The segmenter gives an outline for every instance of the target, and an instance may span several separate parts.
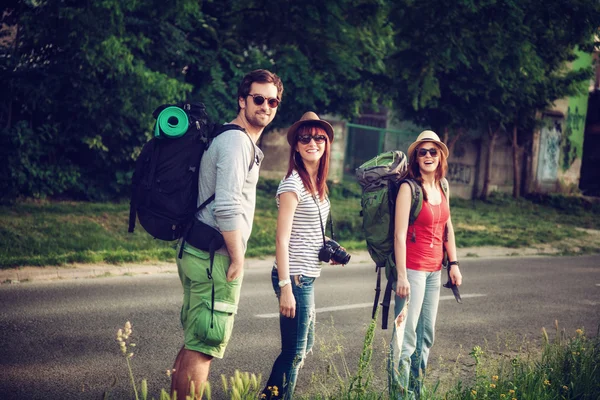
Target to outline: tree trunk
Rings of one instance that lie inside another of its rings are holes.
[[[490,177],[493,164],[493,158],[495,143],[497,138],[497,134],[500,128],[493,130],[491,124],[488,127],[489,140],[487,156],[485,172],[484,183],[481,195],[481,199],[486,200],[490,193],[490,185],[491,177]]]
[[[520,149],[518,145],[517,138],[517,126],[516,121],[513,125],[512,140],[513,169],[513,198],[520,198],[520,186],[521,182],[520,175],[519,170],[520,172],[520,162],[519,157]]]
[[[456,143],[464,133],[464,129],[460,128],[456,129],[455,134],[451,139],[448,127],[445,127],[443,136],[441,139],[443,143],[445,143],[448,148],[449,152],[449,156],[453,154],[454,147]]]

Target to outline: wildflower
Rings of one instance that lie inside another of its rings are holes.
[[[503,393],[501,394],[500,395],[501,398],[505,398],[507,396]]]
[[[496,384],[492,383],[490,384],[490,388],[494,389],[495,387],[496,389]]]
[[[562,388],[563,390],[568,391],[569,388],[567,387],[569,386],[563,385]]]
[[[511,389],[509,390],[509,394],[514,395],[515,394],[515,390]]]
[[[492,376],[492,380],[494,381],[498,381],[499,377],[497,375],[493,375],[495,376]]]
[[[271,392],[273,396],[277,397],[278,395],[278,388],[277,386],[273,386],[272,392]]]
[[[544,385],[550,386],[550,382],[547,378],[545,381],[544,379]]]
[[[474,396],[478,395],[477,394],[477,391],[473,390],[471,390],[471,394]]]
[[[578,336],[582,336],[583,335],[583,331],[582,329],[578,329],[577,328],[576,333]]]

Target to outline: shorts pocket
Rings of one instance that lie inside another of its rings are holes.
[[[180,320],[183,328],[184,328],[185,330],[187,321],[189,309],[189,304],[187,307],[184,303],[184,305],[182,305],[180,312]]]
[[[215,303],[215,310],[211,312],[210,303],[203,303],[198,311],[195,322],[195,335],[197,340],[209,346],[217,346],[227,344],[230,338],[233,327],[234,317],[234,312],[228,312],[231,310],[220,310],[217,308],[224,308]],[[211,325],[211,319],[212,321],[212,328]]]

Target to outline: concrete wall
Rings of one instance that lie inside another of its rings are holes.
[[[521,174],[526,191],[556,192],[569,190],[568,185],[576,186],[579,180],[581,165],[582,140],[578,140],[580,134],[583,139],[583,124],[581,112],[569,112],[574,104],[577,110],[583,109],[578,103],[573,103],[567,99],[556,103],[555,111],[541,116],[547,123],[532,135],[532,149],[526,149],[521,160]],[[448,176],[453,196],[468,199],[480,196],[484,181],[489,139],[485,133],[477,139],[463,138],[457,141],[450,155]],[[286,137],[287,129],[273,130],[261,138],[261,145],[265,158],[261,171],[261,178],[281,179],[287,170],[290,149]],[[513,185],[513,160],[511,143],[506,133],[502,133],[497,137],[493,153],[493,165],[490,175],[490,190],[508,193],[512,193]],[[348,129],[345,122],[339,119],[329,117],[325,118],[333,125],[335,138],[332,148],[329,179],[335,182],[342,180],[345,166],[350,174],[357,166],[344,165],[347,147]],[[423,129],[412,124],[403,122],[398,122],[389,126],[395,133],[385,133],[383,151],[396,150],[405,151]],[[571,117],[564,118],[560,110]]]
[[[469,199],[476,195],[477,190],[481,187],[479,180],[478,167],[480,162],[479,158],[480,154],[480,146],[479,141],[467,140],[457,141],[448,160],[448,168],[447,178],[451,186],[451,191],[452,195],[462,198]]]
[[[290,152],[290,147],[287,141],[287,128],[270,131],[261,137],[260,146],[265,155],[260,172],[261,177],[267,179],[274,179],[278,180],[282,179],[287,171]],[[330,163],[329,180],[336,182],[341,181],[343,177],[344,157],[345,157],[347,132],[345,121],[328,116],[321,117],[330,122],[334,129],[334,140],[332,145]]]

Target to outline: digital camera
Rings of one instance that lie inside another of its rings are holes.
[[[351,257],[340,245],[340,244],[333,240],[328,240],[319,251],[318,257],[320,261],[328,262],[332,259],[336,262],[340,264],[348,264]]]

